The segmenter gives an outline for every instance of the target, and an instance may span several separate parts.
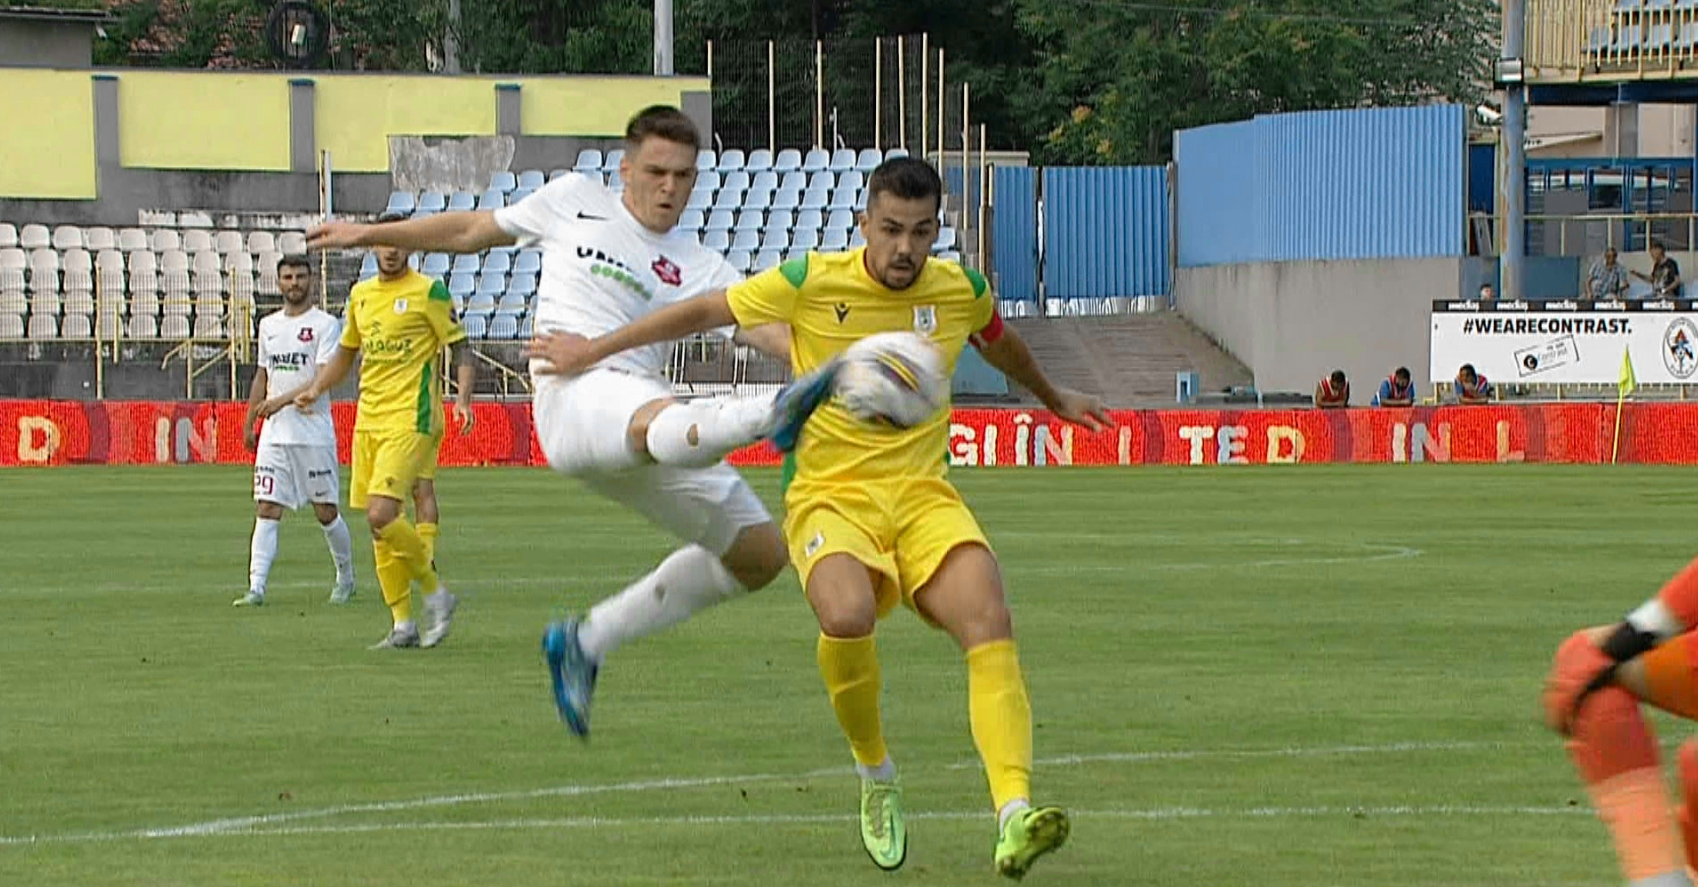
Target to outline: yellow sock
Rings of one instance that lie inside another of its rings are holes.
[[[437,590],[438,578],[427,551],[426,543],[411,523],[402,516],[383,527],[378,534],[380,539],[388,544],[410,572],[411,578],[419,582],[421,593],[430,594]]]
[[[820,672],[839,723],[849,741],[855,760],[866,767],[878,767],[889,757],[882,733],[879,708],[880,672],[873,636],[851,639],[832,638],[822,634],[819,638],[816,652]]]
[[[421,522],[416,525],[417,531],[424,543],[427,559],[434,565],[434,556],[436,543],[439,535],[439,528],[436,522]]]
[[[399,623],[411,620],[412,615],[411,572],[389,544],[381,540],[374,540],[375,568],[385,603],[390,607],[394,621]]]
[[[986,771],[995,807],[1000,811],[1012,800],[1029,800],[1032,763],[1032,715],[1013,640],[1009,639],[982,644],[967,652],[971,730]]]

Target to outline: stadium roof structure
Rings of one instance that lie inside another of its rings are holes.
[[[72,8],[23,5],[11,5],[0,2],[0,19],[18,19],[97,23],[114,22],[115,18],[108,10],[95,6],[80,8]]]

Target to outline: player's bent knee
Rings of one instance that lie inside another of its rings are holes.
[[[821,559],[810,572],[807,582],[806,595],[815,613],[822,633],[833,638],[857,638],[872,635],[877,623],[877,600],[872,578],[867,568],[850,555],[834,554]]]
[[[721,560],[722,565],[748,591],[761,589],[776,579],[788,564],[788,556],[781,534],[775,523],[770,522],[743,529]]]
[[[256,516],[262,519],[271,520],[281,520],[284,510],[281,505],[271,502],[260,502],[256,504]]]
[[[314,505],[315,515],[321,525],[329,525],[333,523],[338,519],[339,513],[337,506],[333,504]]]
[[[379,532],[399,517],[400,513],[400,503],[395,500],[380,496],[373,496],[368,503],[366,513],[367,522],[374,534]]]

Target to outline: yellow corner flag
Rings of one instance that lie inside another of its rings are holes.
[[[1636,377],[1629,350],[1625,346],[1618,385],[1619,398],[1624,398],[1632,394],[1636,388],[1637,384]]]

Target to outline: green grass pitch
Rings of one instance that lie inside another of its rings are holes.
[[[602,676],[591,744],[569,739],[549,703],[537,643],[545,620],[610,593],[660,559],[671,544],[636,518],[546,470],[446,470],[439,482],[445,522],[438,563],[463,600],[454,636],[438,651],[368,652],[387,626],[360,517],[354,526],[361,592],[347,608],[327,604],[331,573],[323,540],[307,511],[286,518],[268,606],[252,612],[228,606],[244,588],[252,508],[245,469],[196,467],[0,471],[0,885],[478,885],[969,885],[994,883],[989,802],[967,728],[964,665],[950,641],[901,610],[881,626],[887,732],[907,786],[912,848],[905,870],[882,877],[863,856],[852,820],[856,788],[814,666],[814,624],[793,578],[615,654]],[[1556,740],[1537,724],[1537,690],[1552,649],[1573,627],[1617,618],[1698,552],[1687,469],[1419,465],[1264,469],[962,470],[954,475],[1001,555],[1036,715],[1037,799],[1074,810],[1073,841],[1027,879],[1042,885],[1594,885],[1620,882],[1609,847]],[[757,490],[775,502],[777,473],[752,472]],[[1666,746],[1686,728],[1659,718]]]

